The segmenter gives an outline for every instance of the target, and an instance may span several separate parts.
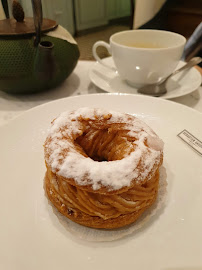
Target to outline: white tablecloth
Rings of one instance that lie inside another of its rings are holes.
[[[43,103],[62,98],[71,96],[87,94],[98,93],[106,93],[100,89],[93,84],[90,80],[88,74],[91,67],[94,62],[90,61],[79,61],[74,71],[66,81],[60,86],[54,89],[44,92],[38,94],[28,95],[9,95],[1,91],[0,92],[0,125],[2,125],[21,113],[27,110]],[[171,100],[180,103],[195,109],[202,113],[202,86],[199,89],[188,95],[181,97],[173,99]]]

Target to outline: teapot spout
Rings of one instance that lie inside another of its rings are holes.
[[[54,53],[54,45],[52,42],[48,41],[44,41],[40,42],[37,48],[37,51],[34,64],[34,70],[35,78],[48,86],[54,77],[54,76],[56,72],[56,63]]]

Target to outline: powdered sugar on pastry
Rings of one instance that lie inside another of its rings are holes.
[[[75,183],[81,186],[91,186],[93,190],[97,190],[105,186],[109,190],[118,190],[124,187],[130,186],[132,181],[141,183],[147,177],[149,178],[153,176],[152,171],[155,171],[161,160],[163,148],[163,141],[156,135],[152,129],[139,119],[131,115],[117,112],[91,108],[80,108],[80,109],[63,113],[51,123],[52,125],[45,143],[45,156],[46,162],[53,172],[60,176],[70,179],[74,179]],[[98,135],[102,131],[101,144],[97,150],[95,150],[93,155],[101,153],[104,157],[106,161],[96,161],[87,153],[96,148]],[[92,139],[92,145],[85,149],[85,140],[89,143]],[[81,146],[78,139],[82,136],[82,144]],[[109,141],[107,134],[111,136]],[[105,149],[108,149],[109,155]],[[116,145],[112,144],[116,141]]]

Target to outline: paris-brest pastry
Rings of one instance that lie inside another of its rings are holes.
[[[49,199],[56,208],[65,216],[73,221],[88,227],[109,229],[118,228],[133,223],[140,217],[143,212],[153,204],[157,196],[159,183],[159,169],[163,160],[163,142],[154,132],[154,131],[141,120],[134,116],[128,114],[100,109],[88,108],[81,108],[76,110],[64,112],[51,122],[52,124],[44,145],[45,155],[45,161],[47,169],[45,180],[45,188]]]

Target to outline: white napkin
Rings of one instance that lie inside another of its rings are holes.
[[[2,3],[0,0],[0,20],[6,19],[5,13],[2,5]]]
[[[62,39],[67,41],[73,44],[77,44],[77,43],[73,38],[71,34],[64,28],[60,25],[58,25],[58,26],[55,30],[47,32],[46,35]]]
[[[135,3],[134,17],[133,28],[136,29],[138,28],[153,18],[158,12],[166,1],[167,0],[136,0]]]

